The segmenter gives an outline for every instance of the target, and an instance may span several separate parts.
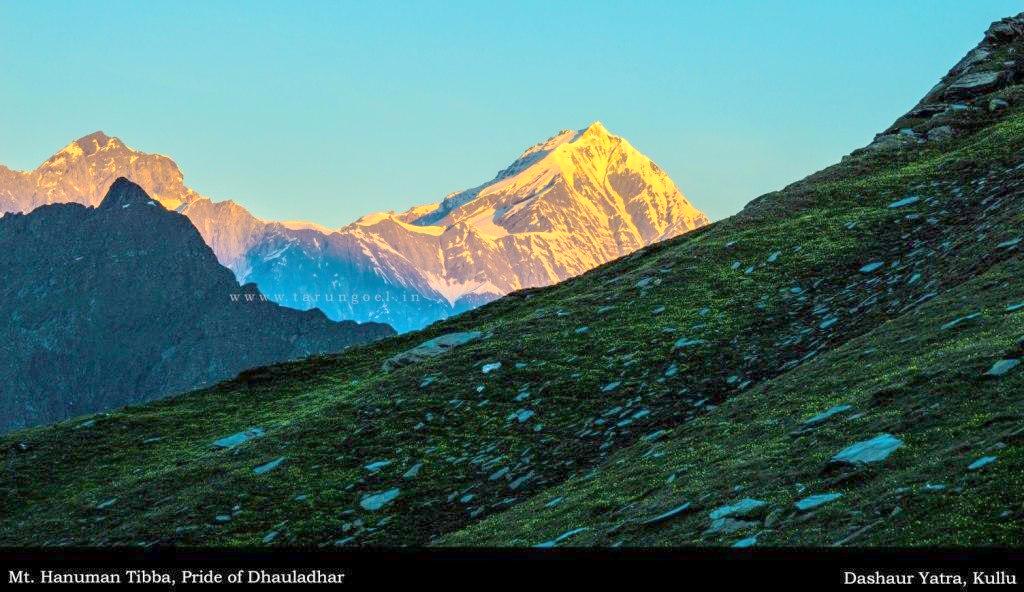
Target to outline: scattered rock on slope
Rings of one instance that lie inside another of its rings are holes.
[[[441,355],[455,347],[467,344],[482,337],[482,333],[478,331],[451,333],[439,336],[424,342],[413,348],[400,353],[386,360],[381,367],[384,371],[389,372],[400,367],[416,363]]]
[[[901,440],[889,434],[881,434],[873,438],[856,443],[842,450],[833,457],[831,462],[838,464],[859,465],[879,462],[888,458],[892,453],[904,444]]]
[[[219,439],[213,442],[213,446],[217,448],[229,449],[240,445],[250,440],[261,437],[265,434],[264,430],[258,427],[254,427],[245,431],[236,433]]]

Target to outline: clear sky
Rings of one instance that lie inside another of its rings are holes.
[[[0,0],[0,164],[29,170],[71,140],[100,129],[138,149],[170,155],[183,168],[188,185],[215,199],[235,199],[260,216],[275,219],[307,219],[337,227],[376,209],[403,209],[488,180],[527,147],[565,128],[582,128],[596,119],[661,164],[696,205],[716,220],[739,210],[746,202],[833,162],[870,139],[910,107],[978,40],[991,21],[1024,10],[1020,0],[880,0],[601,2],[538,1],[492,2],[243,2],[211,1],[137,2]]]

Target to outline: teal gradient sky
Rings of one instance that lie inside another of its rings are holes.
[[[100,129],[139,149],[171,155],[183,169],[189,186],[216,199],[235,199],[259,216],[275,219],[308,219],[337,227],[375,209],[403,209],[488,180],[527,147],[565,128],[580,128],[597,119],[662,165],[696,205],[716,220],[737,211],[748,201],[829,164],[870,139],[910,107],[978,40],[991,21],[1024,10],[1020,0],[891,0],[755,2],[406,2],[370,3],[324,2],[35,2],[0,0],[0,164],[29,170],[72,139]]]

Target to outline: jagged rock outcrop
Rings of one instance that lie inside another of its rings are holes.
[[[871,150],[891,150],[932,141],[941,141],[969,131],[972,112],[990,111],[1009,107],[1011,103],[1007,98],[1013,99],[1018,97],[990,97],[991,93],[1024,81],[1024,56],[1018,54],[1013,46],[1024,34],[1024,16],[1006,17],[992,24],[979,44],[955,65],[949,71],[908,113],[875,138],[867,148]]]

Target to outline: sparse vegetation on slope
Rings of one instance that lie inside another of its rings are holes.
[[[160,403],[11,435],[0,497],[2,544],[365,545],[1003,545],[1019,543],[1024,416],[1021,367],[1024,289],[1019,280],[1024,188],[1024,112],[1013,100],[990,110],[992,99],[1019,96],[1014,56],[1024,47],[1020,16],[1008,35],[991,39],[988,57],[946,77],[947,87],[975,69],[999,68],[1001,83],[951,100],[938,113],[944,125],[965,124],[927,140],[931,118],[855,153],[841,163],[754,203],[739,216],[633,254],[551,288],[521,292],[418,332],[327,357],[251,371],[228,383]],[[384,370],[383,362],[432,338],[471,330],[481,334],[442,353]],[[248,439],[229,448],[214,442],[243,431]]]

